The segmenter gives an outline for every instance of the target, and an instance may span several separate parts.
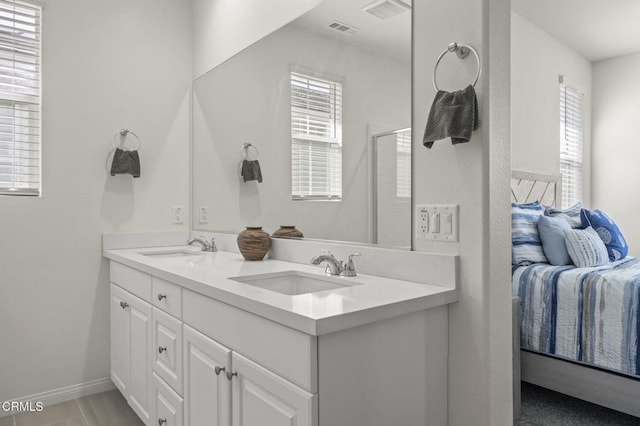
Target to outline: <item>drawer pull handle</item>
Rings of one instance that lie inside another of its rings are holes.
[[[159,417],[158,421],[158,425],[161,426],[166,423],[167,423],[166,417],[165,419],[160,419]]]
[[[165,347],[159,346],[158,349],[159,353],[161,354],[166,351],[167,351],[167,348]]]
[[[227,371],[226,374],[226,376],[228,380],[232,380],[233,376],[237,376],[239,374],[236,372],[231,372]]]
[[[158,297],[158,301],[162,301],[162,300],[167,298],[166,294],[158,294],[157,299]]]
[[[123,301],[122,302],[121,300],[120,305],[122,309],[126,309],[129,305],[129,304]]]
[[[222,372],[225,371],[225,367],[221,367],[217,366],[216,365],[215,370],[216,375],[218,375]]]

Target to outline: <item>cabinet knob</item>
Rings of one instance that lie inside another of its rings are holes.
[[[126,309],[129,305],[129,304],[123,301],[122,302],[121,300],[120,305],[122,309]]]
[[[159,294],[157,295],[158,301],[162,301],[162,300],[167,298],[166,294]]]
[[[217,366],[216,365],[215,370],[216,375],[218,375],[222,372],[225,371],[225,367],[221,367]]]
[[[158,349],[159,353],[161,354],[166,351],[167,351],[167,348],[165,347],[159,346]]]
[[[228,380],[232,380],[233,376],[237,376],[238,375],[237,372],[231,372],[227,371],[226,374],[226,376]]]
[[[160,419],[159,417],[158,421],[158,425],[161,426],[166,423],[167,423],[166,417],[165,419]]]

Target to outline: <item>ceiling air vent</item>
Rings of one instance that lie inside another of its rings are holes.
[[[387,19],[409,10],[411,10],[411,5],[401,0],[376,0],[376,1],[362,8],[362,10],[371,14],[381,19]]]
[[[358,29],[352,26],[336,21],[335,21],[328,25],[328,27],[336,31],[346,34],[354,34],[358,32]]]

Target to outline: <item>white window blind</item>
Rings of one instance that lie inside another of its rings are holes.
[[[291,126],[292,148],[292,199],[297,200],[309,200],[340,199],[342,195],[342,84],[291,72]]]
[[[397,140],[396,169],[396,194],[397,198],[410,198],[411,196],[411,130],[405,130],[396,135]]]
[[[576,88],[565,83],[560,85],[560,171],[562,178],[562,207],[566,208],[582,200],[582,176],[583,154],[583,94]]]
[[[0,194],[8,195],[39,195],[41,186],[40,111],[40,48],[41,8],[36,5],[20,1],[0,0]]]

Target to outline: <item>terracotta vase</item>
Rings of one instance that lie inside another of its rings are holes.
[[[281,225],[281,227],[272,234],[272,237],[287,238],[303,238],[304,236],[302,232],[297,229],[292,225]]]
[[[246,229],[238,234],[237,243],[239,249],[244,259],[252,261],[262,260],[271,247],[271,238],[269,234],[261,229],[263,227],[246,227]]]

